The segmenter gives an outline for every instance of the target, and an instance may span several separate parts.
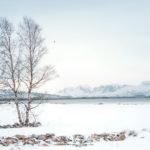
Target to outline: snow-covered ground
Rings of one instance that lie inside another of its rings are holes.
[[[134,130],[138,132],[138,137],[132,137],[128,138],[124,141],[114,142],[108,142],[104,141],[96,143],[92,146],[83,147],[79,148],[71,146],[53,146],[45,147],[37,146],[33,146],[13,147],[15,146],[4,147],[0,146],[0,149],[6,150],[10,149],[15,150],[19,149],[24,150],[57,150],[61,149],[66,150],[76,150],[80,149],[85,150],[100,150],[98,149],[107,150],[150,150],[150,121],[149,117],[150,113],[150,104],[148,103],[139,104],[135,105],[131,104],[105,104],[101,105],[95,104],[54,104],[46,103],[40,105],[36,110],[37,118],[38,116],[38,121],[42,122],[42,126],[37,128],[0,129],[0,136],[12,136],[16,134],[21,134],[30,135],[34,133],[36,134],[53,133],[57,135],[65,135],[70,136],[74,134],[80,134],[89,135],[93,133],[114,132],[126,130]],[[2,104],[0,107],[0,125],[7,124],[11,124],[17,121],[15,109],[12,104]]]

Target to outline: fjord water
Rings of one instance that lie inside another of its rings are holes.
[[[43,101],[46,102],[54,104],[100,104],[98,105],[103,104],[110,104],[108,103],[112,104],[110,103],[119,104],[143,104],[150,103],[150,98],[91,98],[89,99],[83,98],[79,99],[65,99],[49,100],[44,101],[46,100]]]

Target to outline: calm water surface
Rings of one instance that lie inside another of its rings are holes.
[[[150,105],[150,98],[100,98],[98,99],[71,99],[55,100],[44,100],[43,102],[55,104],[106,104],[110,103],[125,104],[142,104],[149,103]]]
[[[100,104],[98,105],[107,104],[112,104],[110,103],[117,104],[150,104],[150,98],[92,98],[94,99],[90,98],[92,99],[65,99],[49,100],[34,100],[33,104],[34,103],[44,103],[59,104]],[[7,101],[2,101],[1,99],[0,104],[9,103],[8,101],[6,102]]]

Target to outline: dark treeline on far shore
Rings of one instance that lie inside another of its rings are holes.
[[[111,100],[116,99],[142,99],[140,98],[149,99],[150,97],[150,96],[137,96],[131,97],[133,96],[129,97],[77,97],[65,96],[53,95],[47,96],[47,93],[45,97],[43,93],[43,96],[35,97],[31,98],[36,101],[38,101],[45,102],[53,100],[93,100],[91,99],[95,100],[98,99],[96,100],[101,99],[113,99]],[[0,97],[0,103],[5,103],[13,101],[13,99],[11,98],[4,98]],[[26,101],[29,99],[25,98],[19,98],[20,101]]]

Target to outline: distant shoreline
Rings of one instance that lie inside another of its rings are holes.
[[[50,98],[44,98],[38,97],[40,98],[36,97],[38,98],[33,98],[33,100],[72,100],[77,99],[78,100],[83,99],[81,100],[96,99],[141,99],[141,98],[145,99],[149,99],[150,97],[149,95],[148,97],[142,96],[144,97],[140,96],[142,97],[138,96],[137,97],[133,96],[135,97],[64,97],[52,98],[54,97]],[[0,101],[13,101],[13,98],[0,98]],[[25,101],[28,99],[24,98],[19,98],[20,101]]]

